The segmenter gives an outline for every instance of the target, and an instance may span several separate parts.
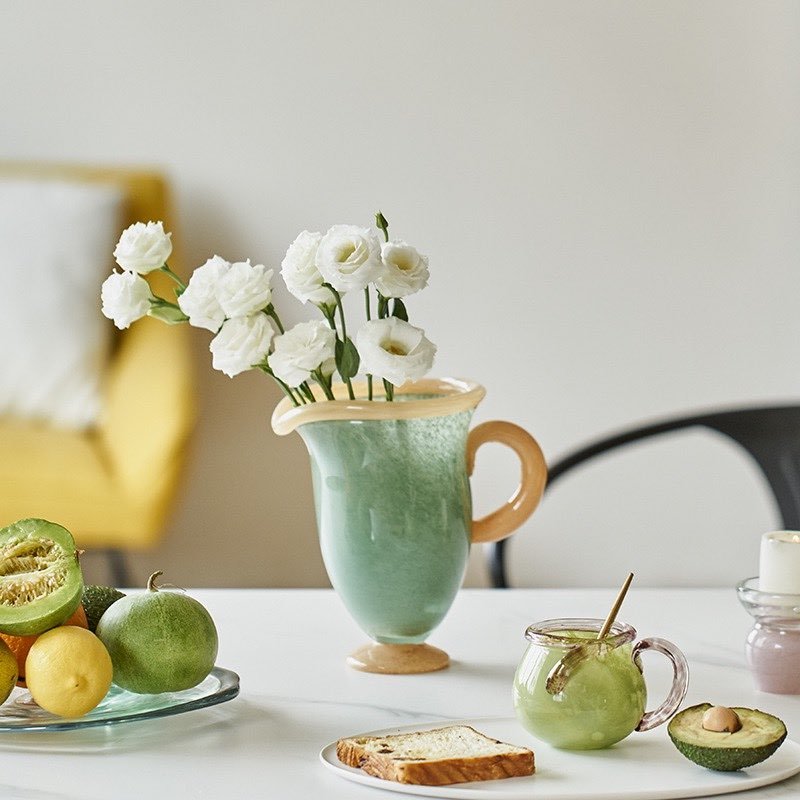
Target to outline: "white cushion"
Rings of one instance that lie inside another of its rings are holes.
[[[0,178],[0,415],[43,420],[62,427],[85,428],[96,421],[100,410],[101,383],[112,334],[111,324],[100,313],[100,286],[114,264],[111,254],[121,229],[123,196],[115,186],[56,180]]]

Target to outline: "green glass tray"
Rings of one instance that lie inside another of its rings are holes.
[[[135,694],[113,685],[103,701],[89,713],[77,719],[67,719],[56,716],[40,708],[32,699],[30,693],[16,689],[10,699],[0,707],[0,732],[73,730],[87,727],[130,722],[173,715],[207,707],[231,700],[239,694],[239,676],[234,672],[215,666],[208,677],[195,687],[180,692],[156,694]]]

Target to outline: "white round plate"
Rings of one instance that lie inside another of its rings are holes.
[[[536,773],[532,776],[434,787],[399,783],[376,778],[341,763],[336,756],[336,741],[326,745],[320,753],[321,763],[343,778],[380,789],[414,795],[469,800],[520,800],[535,797],[558,800],[669,800],[725,794],[761,787],[784,780],[800,772],[800,745],[787,739],[771,758],[746,770],[735,772],[714,772],[695,765],[680,754],[670,741],[665,726],[645,733],[635,733],[610,749],[591,751],[569,751],[557,750],[537,741],[524,731],[515,718],[478,718],[408,726],[352,735],[386,735],[431,729],[458,724],[469,725],[488,736],[516,745],[530,747],[535,753]]]

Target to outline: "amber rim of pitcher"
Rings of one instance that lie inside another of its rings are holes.
[[[288,398],[283,398],[275,408],[271,420],[273,431],[278,435],[287,435],[302,424],[315,421],[348,420],[412,419],[445,416],[462,411],[473,410],[485,395],[485,389],[478,383],[465,379],[446,377],[442,378],[426,378],[410,381],[395,389],[395,396],[420,394],[428,396],[410,401],[391,403],[381,402],[384,391],[377,380],[374,386],[374,401],[367,400],[367,381],[353,382],[356,399],[349,399],[347,387],[342,384],[333,384],[334,400],[326,400],[320,388],[316,385],[311,388],[319,402],[295,407]]]
[[[525,638],[534,643],[549,646],[557,646],[568,648],[579,646],[585,646],[588,642],[597,641],[616,648],[632,641],[636,635],[636,630],[630,625],[614,621],[608,634],[602,639],[578,639],[568,636],[558,635],[557,631],[584,631],[592,633],[599,633],[604,623],[604,619],[592,618],[556,618],[533,623],[525,630]]]

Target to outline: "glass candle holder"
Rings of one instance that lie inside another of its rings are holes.
[[[783,594],[759,591],[759,577],[752,577],[739,584],[737,590],[740,601],[756,622],[747,637],[745,649],[747,660],[753,674],[757,689],[765,692],[779,694],[800,694],[800,594]]]

